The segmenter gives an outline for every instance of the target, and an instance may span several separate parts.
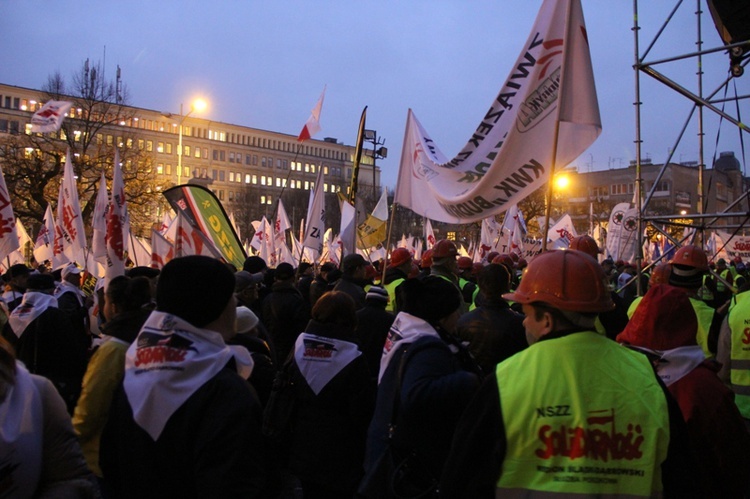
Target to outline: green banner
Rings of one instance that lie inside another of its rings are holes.
[[[187,217],[191,224],[200,230],[215,246],[227,262],[232,264],[238,269],[242,268],[245,260],[246,254],[238,237],[233,228],[223,207],[212,191],[202,186],[190,184],[172,187],[163,193],[175,212],[181,212]]]

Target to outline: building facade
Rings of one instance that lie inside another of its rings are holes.
[[[348,194],[351,185],[355,146],[344,145],[333,138],[311,139],[301,143],[292,135],[205,119],[190,113],[186,116],[125,105],[128,118],[99,130],[97,140],[120,147],[137,147],[151,156],[149,168],[155,182],[170,184],[200,183],[211,189],[221,201],[228,213],[236,212],[250,220],[259,220],[261,216],[272,216],[276,202],[283,193],[284,203],[293,198],[303,199],[290,215],[293,223],[304,218],[309,192],[313,189],[319,167],[324,171],[324,192]],[[41,107],[45,100],[44,93],[40,90],[0,84],[0,142],[4,135],[30,134],[30,118]],[[361,158],[358,193],[376,199],[380,191],[380,169],[375,165],[371,154],[364,153]],[[74,107],[66,120],[74,120],[80,111]],[[156,208],[153,213],[154,222],[160,221],[162,214]],[[180,138],[182,142],[182,156],[180,156]]]
[[[703,169],[703,209],[698,209],[702,199],[699,195],[699,169],[696,163],[669,163],[660,179],[656,183],[657,177],[663,166],[645,160],[641,166],[643,200],[657,183],[653,195],[645,211],[645,216],[680,216],[701,213],[710,214],[722,212],[742,197],[747,188],[748,181],[743,175],[740,163],[732,152],[722,152],[712,168]],[[626,168],[587,172],[580,172],[573,168],[564,170],[570,181],[568,187],[555,192],[554,210],[559,214],[569,213],[579,233],[588,232],[591,226],[601,222],[607,222],[612,209],[618,203],[633,202],[636,185],[636,165],[632,164]],[[713,226],[725,227],[741,223],[745,217],[721,217]],[[727,211],[744,213],[749,210],[746,198]]]

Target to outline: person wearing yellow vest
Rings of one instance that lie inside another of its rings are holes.
[[[385,310],[394,314],[397,310],[396,305],[396,288],[407,279],[411,269],[413,259],[409,250],[405,248],[398,248],[391,252],[390,261],[386,270],[385,277],[383,281],[383,286],[387,292],[389,299]]]
[[[457,261],[458,276],[459,280],[459,285],[464,301],[471,306],[474,302],[474,298],[478,292],[478,287],[476,283],[476,279],[473,274],[473,263],[470,257],[464,256],[460,256]]]
[[[714,293],[714,308],[718,309],[728,301],[729,301],[732,296],[732,287],[734,280],[734,276],[730,269],[727,266],[726,261],[722,258],[717,260],[715,273],[720,277],[716,279],[716,289]]]
[[[430,274],[441,278],[449,282],[455,286],[461,296],[460,314],[468,312],[468,305],[461,294],[461,289],[458,276],[458,271],[456,258],[458,253],[456,246],[452,241],[443,239],[438,241],[432,249],[432,264]]]
[[[713,307],[698,298],[697,294],[703,283],[703,275],[709,270],[708,261],[705,251],[698,246],[690,245],[685,245],[675,252],[673,259],[669,262],[672,268],[668,278],[669,284],[680,289],[688,295],[698,320],[696,335],[696,339],[708,359],[715,356],[720,327],[722,318]]]
[[[720,379],[730,386],[735,394],[735,402],[745,421],[746,426],[750,431],[750,291],[746,291],[734,296],[733,304],[722,326],[719,337],[717,359],[722,365],[719,375]]]
[[[614,307],[602,267],[586,253],[573,250],[543,253],[532,260],[517,290],[503,297],[522,304],[526,317],[523,323],[531,346],[497,365],[494,375],[489,375],[459,421],[440,484],[440,498],[545,497],[693,497],[695,464],[687,446],[686,428],[680,410],[644,355],[628,349],[593,331],[596,314]]]

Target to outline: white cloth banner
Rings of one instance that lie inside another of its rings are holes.
[[[85,264],[84,252],[85,244],[85,238],[84,225],[82,219],[81,209],[73,167],[70,158],[72,153],[68,149],[64,169],[64,177],[60,187],[57,211],[57,228],[60,232],[60,241],[63,253],[70,262]]]
[[[585,151],[602,130],[585,26],[580,0],[545,0],[529,37],[508,78],[464,148],[451,160],[447,159],[419,122],[413,112],[409,109],[395,197],[395,202],[433,220],[451,223],[464,223],[481,220],[491,215],[501,213],[549,181],[553,160],[558,170]]]
[[[0,260],[4,260],[9,255],[20,248],[19,239],[15,218],[9,194],[2,171],[0,169]]]
[[[619,203],[613,209],[611,213],[607,229],[607,242],[606,246],[608,254],[613,260],[634,261],[636,253],[637,237],[637,226],[638,210],[635,208],[630,208],[630,203]]]
[[[69,111],[73,104],[72,102],[64,101],[58,101],[50,100],[43,105],[39,110],[35,112],[31,119],[31,132],[36,133],[40,133],[53,132],[59,130],[61,126],[66,113]]]
[[[48,203],[43,221],[38,233],[33,253],[36,261],[42,263],[47,260],[51,261],[53,269],[58,266],[54,258],[54,252],[53,248],[55,233],[55,225],[54,216],[50,205]]]
[[[127,224],[127,208],[125,196],[123,176],[117,149],[115,149],[115,156],[113,168],[113,178],[111,198],[108,207],[106,217],[107,222],[105,239],[106,245],[105,279],[108,283],[113,278],[124,274],[125,264],[125,250],[126,246],[124,230]],[[127,237],[131,236],[128,229]]]
[[[319,165],[311,203],[307,215],[307,225],[304,238],[302,245],[316,251],[320,254],[323,250],[323,237],[325,230],[325,224],[326,216],[325,207],[323,167]]]

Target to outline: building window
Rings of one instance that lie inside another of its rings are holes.
[[[253,174],[251,179],[251,183],[255,185],[257,185],[258,181],[258,179],[257,175]]]
[[[251,175],[249,174],[245,174],[245,184],[246,184],[250,183]]]
[[[227,173],[223,170],[220,170],[219,173],[219,181],[225,181],[225,173]]]
[[[153,141],[149,140],[147,140],[146,143],[146,151],[151,152],[153,151]],[[110,136],[108,136],[107,141],[109,143]]]
[[[235,153],[233,152],[229,152],[229,161],[230,163],[234,163],[235,161]]]
[[[166,164],[165,169],[165,174],[167,175],[171,175],[171,164]]]
[[[223,200],[224,198],[224,192],[223,190],[219,190],[218,193],[219,200]]]
[[[157,142],[157,152],[160,153],[164,153],[164,143],[162,142]]]
[[[159,163],[158,165],[157,163],[156,173],[160,175],[161,175],[164,173],[164,169],[163,164]]]
[[[238,171],[235,175],[235,180],[237,183],[241,183],[241,173],[239,172]]]
[[[234,195],[233,191],[228,191],[228,199],[229,201],[233,201],[234,199]]]

